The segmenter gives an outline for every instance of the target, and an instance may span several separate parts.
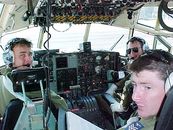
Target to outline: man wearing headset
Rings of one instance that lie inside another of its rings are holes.
[[[133,89],[130,78],[130,72],[126,77],[117,83],[116,82],[117,87],[122,89],[122,94],[119,100],[121,100],[117,103],[116,101],[115,103],[111,105],[111,108],[113,112],[121,112],[120,116],[125,120],[127,120],[135,110],[136,109],[136,105],[133,103],[132,98],[132,93]],[[149,48],[146,43],[145,40],[139,37],[133,37],[128,40],[127,45],[126,55],[128,56],[128,60],[129,60],[127,65],[127,69],[128,71],[128,66],[135,60],[139,58],[142,54],[149,50]],[[116,96],[116,93],[115,94]]]
[[[160,112],[162,108],[162,104],[163,104],[166,97],[166,94],[169,89],[172,85],[172,76],[168,76],[173,72],[173,55],[172,55],[168,52],[161,50],[152,50],[154,51],[149,51],[143,55],[142,55],[131,64],[129,68],[132,73],[131,75],[131,79],[133,87],[133,92],[132,97],[133,101],[137,104],[137,111],[138,115],[137,117],[133,117],[128,120],[126,125],[118,130],[129,130],[133,129],[138,130],[154,130],[156,123],[156,122],[159,117]]]
[[[131,60],[135,60],[146,51],[150,49],[149,48],[147,44],[144,39],[143,39],[139,37],[132,37],[127,43],[127,48],[126,53],[130,61]]]
[[[12,70],[15,69],[27,69],[32,67],[33,53],[31,49],[32,47],[32,43],[26,39],[24,38],[14,38],[8,42],[5,48],[5,50],[3,54],[3,58],[6,65],[6,67],[1,70],[0,81],[1,83],[2,81],[2,77],[5,76],[9,75]],[[5,111],[6,108],[10,101],[11,101],[16,98],[7,90],[5,86],[1,85],[0,88],[0,114],[1,116],[4,115]],[[51,102],[54,104],[56,108],[61,107],[65,109],[66,111],[67,107],[67,106],[64,100],[54,92],[52,90],[51,92]],[[38,97],[39,94],[40,96],[40,92],[32,93],[33,92],[27,94],[32,98],[33,97]],[[12,128],[7,128],[10,129],[14,129]],[[11,124],[10,125],[11,127]]]

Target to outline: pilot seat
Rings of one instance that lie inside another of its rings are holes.
[[[47,83],[47,79],[48,69],[44,67],[41,67],[37,68],[22,70],[13,70],[9,79],[6,75],[3,78],[3,83],[6,87],[9,92],[17,98],[12,100],[11,101],[7,107],[4,116],[2,123],[2,130],[38,130],[45,129],[56,130],[57,124],[56,120],[53,115],[53,114],[47,104],[47,97],[46,93],[47,93],[46,89]],[[33,95],[39,95],[35,93],[40,93],[40,96],[34,96],[34,98],[29,98],[31,97],[27,96],[29,93],[33,93]]]

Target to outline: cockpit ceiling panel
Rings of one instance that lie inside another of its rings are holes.
[[[66,1],[56,0],[58,1],[48,2],[47,1],[40,3],[38,1],[38,3],[34,11],[35,17],[34,15],[35,20],[34,24],[43,26],[47,23],[43,23],[46,21],[45,18],[48,14],[51,20],[49,20],[53,23],[59,23],[70,22],[76,24],[91,23],[95,22],[106,23],[110,23],[115,19],[126,9],[128,14],[130,10],[131,12],[131,8],[139,8],[138,6],[142,7],[141,6],[140,4],[144,5],[144,3],[150,2],[148,1],[143,1],[141,0],[141,2],[133,0],[117,0],[119,1],[111,0],[88,0],[78,1],[70,0]]]
[[[140,5],[144,5],[148,3],[157,3],[161,1],[161,0],[148,0],[77,0],[23,0],[0,0],[0,3],[2,3],[5,5],[0,19],[0,33],[12,31],[27,27],[29,27],[29,25],[40,26],[47,26],[53,23],[72,23],[76,24],[91,23],[101,23],[113,25],[110,23],[112,23],[119,20],[116,19],[122,18],[121,15],[127,16],[128,15],[123,13],[130,13],[127,11],[131,11],[131,9],[138,9]],[[128,26],[129,26],[129,21],[126,17],[126,23],[121,23]]]

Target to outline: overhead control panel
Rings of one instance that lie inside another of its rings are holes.
[[[44,26],[46,23],[46,19],[48,18],[50,22],[55,23],[65,23],[65,22],[69,23],[69,22],[77,24],[90,23],[95,22],[108,23],[112,21],[113,19],[117,18],[122,11],[127,10],[139,5],[142,1],[142,3],[147,2],[151,2],[150,0],[123,0],[52,0],[48,1],[40,0],[37,4],[34,11],[34,23],[37,27],[37,25]],[[156,0],[154,1],[153,0],[152,2],[159,1],[160,0]]]

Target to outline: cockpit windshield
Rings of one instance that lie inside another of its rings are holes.
[[[0,3],[0,16],[2,12],[2,10],[4,5]]]
[[[99,22],[76,24],[72,22],[60,23],[52,23],[49,29],[49,33],[46,32],[43,27],[31,25],[26,27],[25,29],[15,30],[12,32],[6,32],[2,33],[1,40],[1,44],[3,48],[9,39],[16,37],[24,37],[30,40],[34,43],[33,48],[36,49],[45,49],[44,45],[45,46],[50,49],[59,49],[59,52],[75,52],[80,51],[80,44],[84,42],[91,42],[91,50],[97,50],[114,51],[119,52],[122,56],[126,55],[126,43],[131,36],[137,36],[145,38],[146,41],[150,48],[154,47],[158,49],[163,48],[167,50],[171,49],[173,39],[172,36],[172,32],[168,31],[159,24],[158,16],[159,4],[148,5],[146,6],[142,5],[139,9],[133,10],[132,15],[133,19],[127,18],[127,11],[123,12],[121,17],[119,17],[110,23],[109,24],[99,23]],[[169,27],[173,27],[173,21],[172,14],[162,12],[163,25],[163,23]],[[0,12],[3,8],[3,4],[0,4]],[[14,25],[21,24],[18,22],[12,24]],[[157,41],[157,46],[152,44]],[[48,37],[50,38],[48,44],[47,41]],[[42,36],[42,40],[38,39]],[[164,44],[160,43],[164,41]],[[0,52],[2,55],[2,49]]]

